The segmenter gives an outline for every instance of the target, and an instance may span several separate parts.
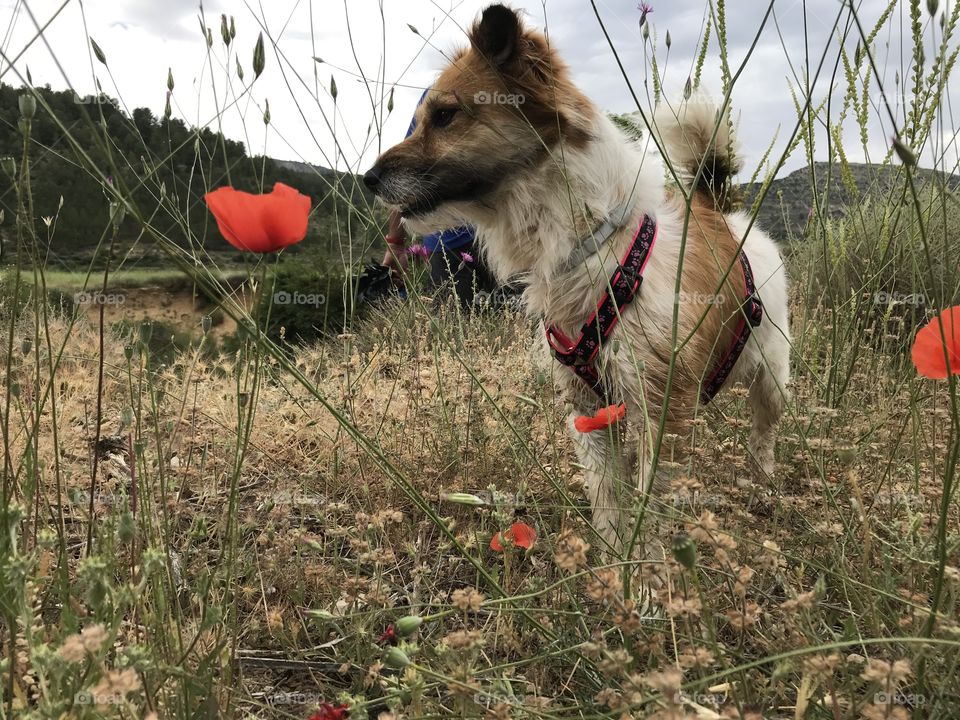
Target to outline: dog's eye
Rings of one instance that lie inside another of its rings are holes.
[[[431,122],[434,127],[442,129],[448,126],[454,118],[457,112],[458,108],[437,108],[432,112]]]

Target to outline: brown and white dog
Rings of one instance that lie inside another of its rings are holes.
[[[486,260],[500,280],[521,278],[526,284],[525,303],[531,313],[573,337],[596,306],[645,213],[657,221],[658,235],[643,274],[644,283],[600,353],[599,370],[626,406],[625,422],[613,432],[572,433],[584,471],[597,531],[615,552],[633,532],[627,520],[638,496],[664,485],[650,473],[651,451],[663,418],[667,431],[685,435],[696,413],[702,383],[732,344],[745,290],[737,259],[742,241],[765,310],[725,385],[747,384],[754,418],[748,447],[756,467],[769,476],[774,471],[774,429],[784,407],[789,371],[787,281],[780,253],[771,238],[753,226],[744,214],[721,211],[725,180],[738,169],[727,119],[698,95],[673,112],[658,112],[655,130],[672,165],[691,188],[668,187],[662,161],[628,138],[571,81],[568,69],[541,33],[525,27],[518,13],[502,5],[491,5],[471,28],[470,46],[455,55],[416,111],[416,130],[408,139],[384,152],[363,180],[386,204],[400,211],[407,227],[422,233],[469,224],[475,226]],[[599,405],[596,395],[565,366],[556,372],[575,415],[592,415]],[[583,240],[617,212],[624,217],[593,252],[584,252]],[[676,335],[674,331],[674,303],[678,303]],[[670,374],[672,348],[679,348]],[[667,417],[661,418],[666,394]]]

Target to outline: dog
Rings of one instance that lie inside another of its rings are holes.
[[[524,303],[531,315],[542,319],[555,354],[563,361],[556,371],[562,392],[572,407],[570,426],[592,507],[594,526],[608,551],[616,555],[637,536],[627,509],[648,493],[661,495],[669,480],[664,461],[651,471],[660,430],[687,437],[707,383],[739,343],[738,356],[719,380],[725,388],[738,382],[748,387],[752,418],[748,452],[759,475],[773,475],[776,426],[787,402],[789,374],[788,286],[783,261],[774,241],[739,212],[728,212],[727,181],[739,168],[729,118],[704,97],[695,93],[675,111],[663,108],[655,114],[653,133],[681,182],[667,182],[664,163],[627,136],[572,83],[569,70],[541,32],[526,27],[519,13],[501,4],[488,6],[469,31],[469,46],[454,55],[418,109],[416,132],[383,153],[362,179],[387,206],[399,210],[406,226],[420,234],[467,224],[477,227],[480,246],[499,281],[520,278],[525,282]],[[642,284],[628,303],[613,302],[613,324],[594,345],[592,357],[569,357],[568,339],[598,331],[583,325],[598,309],[624,283],[626,256],[640,241],[649,245],[642,261]],[[604,430],[579,432],[577,418],[592,415],[612,397],[608,415],[623,413],[623,420]],[[744,322],[748,298],[758,313]],[[583,375],[586,359],[595,376]]]

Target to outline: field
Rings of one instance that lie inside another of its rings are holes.
[[[809,159],[815,171],[790,177],[790,197],[770,197],[762,213],[782,212],[781,243],[791,285],[792,395],[779,429],[774,476],[758,477],[747,451],[750,411],[745,387],[726,389],[678,434],[652,436],[668,492],[623,498],[647,555],[616,557],[602,551],[567,425],[570,408],[558,391],[561,368],[543,349],[541,323],[518,306],[471,310],[432,298],[421,265],[410,265],[406,298],[356,299],[357,279],[383,231],[385,213],[359,194],[356,177],[328,175],[330,213],[314,218],[297,250],[259,254],[234,252],[197,210],[225,166],[268,186],[265,158],[247,157],[208,128],[179,128],[209,151],[199,192],[174,168],[169,177],[110,166],[120,134],[104,132],[97,156],[63,132],[72,163],[98,177],[114,173],[100,240],[75,263],[50,262],[56,233],[33,207],[34,172],[54,171],[31,161],[31,110],[56,125],[50,90],[20,89],[20,151],[4,168],[14,200],[1,230],[5,256],[0,271],[2,498],[0,506],[0,718],[436,718],[882,719],[960,718],[960,510],[956,491],[960,433],[958,374],[935,381],[920,374],[910,353],[919,329],[960,301],[960,216],[955,165],[938,141],[951,119],[940,111],[956,56],[956,12],[931,3],[894,2],[863,19],[847,4],[837,10],[863,42],[838,60],[836,108],[820,96],[797,97],[797,126],[781,158],[768,158],[735,194],[752,217],[791,152]],[[896,25],[896,8],[906,13],[902,114],[891,113],[898,139],[880,138],[887,156],[853,166],[843,124],[867,141],[871,116],[891,109],[865,99],[876,88],[878,39]],[[707,2],[711,28],[698,62],[727,64],[724,2]],[[123,254],[146,243],[163,264],[126,263]],[[516,522],[536,532],[529,548],[508,540]],[[158,169],[178,151],[160,156],[144,141],[142,150]],[[829,149],[816,146],[819,124],[829,125]],[[290,292],[315,299],[302,308],[282,298]],[[653,73],[665,55],[649,43]],[[737,79],[725,73],[723,92],[730,98]]]

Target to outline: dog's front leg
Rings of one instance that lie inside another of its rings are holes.
[[[585,488],[591,504],[593,525],[600,537],[606,555],[618,558],[622,556],[624,544],[629,541],[629,535],[624,536],[624,518],[629,516],[635,489],[633,458],[636,454],[629,451],[629,441],[623,438],[620,428],[616,427],[585,433],[578,432],[572,424],[577,414],[571,414],[568,421],[579,461],[583,468]]]

